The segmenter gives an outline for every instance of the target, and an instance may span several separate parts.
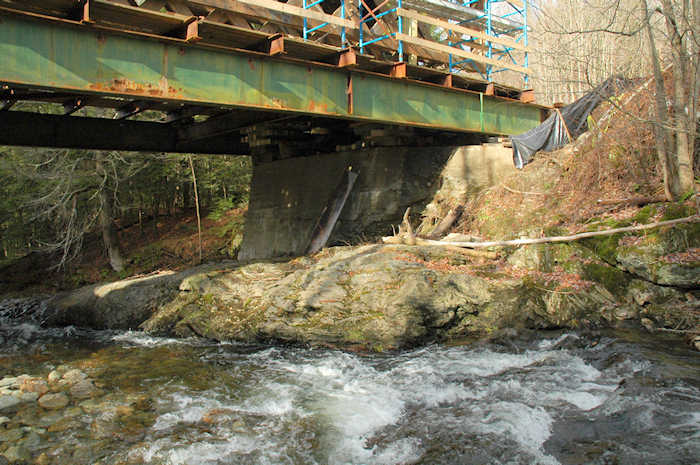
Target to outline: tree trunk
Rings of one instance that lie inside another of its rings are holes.
[[[675,201],[680,195],[680,183],[678,177],[678,172],[674,160],[675,157],[670,156],[668,148],[671,145],[672,139],[663,124],[669,119],[666,103],[666,95],[661,67],[654,37],[649,18],[649,13],[646,0],[640,0],[641,12],[643,16],[644,24],[647,34],[652,62],[652,67],[656,86],[655,99],[656,120],[653,125],[654,129],[657,154],[662,170],[664,182],[664,189],[666,197],[669,201]]]
[[[95,159],[96,163],[96,170],[99,175],[103,176],[103,183],[99,191],[100,205],[100,212],[99,219],[102,232],[103,242],[108,253],[110,264],[113,270],[120,272],[124,269],[124,261],[120,252],[118,238],[115,226],[113,220],[113,209],[112,196],[108,186],[107,175],[102,162],[102,155],[98,152]]]
[[[689,57],[686,51],[682,36],[683,31],[679,31],[680,25],[674,12],[671,0],[662,0],[662,10],[665,18],[666,28],[670,38],[673,63],[673,105],[674,109],[673,122],[675,138],[675,163],[678,168],[678,196],[683,195],[693,189],[693,172],[692,168],[693,144],[690,140],[692,130],[690,125],[695,126],[694,117],[690,112],[693,106],[691,89],[693,85],[694,77],[689,71]],[[684,13],[689,14],[687,5],[683,6]]]

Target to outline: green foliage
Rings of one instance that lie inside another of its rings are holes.
[[[213,206],[208,216],[209,219],[218,220],[227,212],[237,207],[232,198],[220,198],[215,201]]]
[[[666,208],[661,221],[665,221],[677,219],[684,218],[691,216],[696,213],[695,209],[691,206],[680,202],[669,204]]]
[[[645,224],[649,223],[651,218],[656,215],[657,209],[655,205],[646,205],[639,210],[635,216],[634,219],[635,222],[641,224]]]

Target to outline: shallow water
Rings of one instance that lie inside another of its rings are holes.
[[[31,324],[4,324],[0,332],[0,377],[27,374],[44,377],[59,364],[84,370],[102,390],[87,402],[74,400],[63,411],[45,411],[32,403],[11,414],[1,433],[18,429],[23,437],[12,436],[12,444],[23,444],[35,458],[42,454],[54,464],[430,464],[698,464],[700,455],[700,367],[698,355],[675,342],[634,332],[586,336],[569,333],[546,333],[499,343],[430,347],[402,353],[359,355],[330,350],[216,344],[200,340],[159,339],[135,332],[98,332],[72,328],[45,330]],[[12,445],[5,440],[0,451]]]

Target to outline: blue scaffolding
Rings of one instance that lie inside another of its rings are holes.
[[[359,50],[363,55],[365,47],[374,43],[391,38],[396,38],[397,33],[403,33],[403,22],[400,15],[397,19],[397,29],[394,31],[382,21],[380,21],[381,18],[392,13],[396,13],[402,6],[402,0],[396,0],[396,4],[392,7],[389,0],[383,0],[380,4],[373,7],[365,0],[358,0],[358,6],[360,18],[359,31]],[[381,24],[385,29],[385,33],[377,37],[373,37],[365,42],[363,26],[373,22]],[[403,62],[403,42],[398,39],[397,56],[399,62]]]
[[[465,0],[462,5],[468,7],[472,7],[484,2],[484,8],[481,13],[471,18],[461,21],[456,21],[456,24],[468,26],[478,25],[482,27],[487,36],[496,38],[504,36],[510,37],[517,43],[521,43],[524,47],[528,46],[528,0],[517,2],[510,0]],[[518,57],[515,48],[501,43],[495,43],[487,39],[485,57],[528,68],[529,64],[528,50],[522,53],[522,57]],[[508,67],[500,67],[494,64],[487,64],[481,67],[471,59],[456,61],[450,54],[449,65],[450,72],[456,72],[459,66],[469,66],[491,83],[495,74],[507,71]],[[449,45],[462,48],[463,45],[473,47],[478,41],[477,37],[461,35],[456,41],[450,41]],[[529,75],[524,73],[524,83],[528,83]]]
[[[303,40],[309,40],[309,35],[329,25],[327,21],[313,27],[309,27],[309,20],[305,16],[303,19]],[[317,0],[313,1],[307,0],[302,0],[302,5],[303,9],[309,9],[318,5],[320,6],[325,0]],[[345,48],[348,44],[346,36],[346,29],[343,25],[341,28],[341,46]],[[345,19],[346,15],[345,6],[345,0],[340,0],[340,18]]]
[[[514,71],[521,74],[526,86],[529,78],[528,33],[528,0],[358,0],[360,16],[359,33],[359,52],[364,55],[366,46],[389,39],[396,39],[396,60],[403,63],[405,50],[404,40],[419,48],[434,49],[439,53],[447,53],[449,58],[447,63],[450,73],[475,72],[489,82],[493,82],[496,75],[506,71]],[[427,38],[409,37],[406,33],[406,21],[402,16],[408,16],[428,25],[437,33]],[[383,30],[368,37],[362,26],[381,23]],[[384,16],[396,13],[396,22],[380,21]],[[460,51],[452,53],[450,48],[455,48]],[[457,25],[457,32],[449,28]],[[442,34],[442,38],[435,37]]]

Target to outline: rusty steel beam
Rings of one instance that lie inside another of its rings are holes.
[[[493,134],[517,134],[540,124],[542,108],[503,98],[407,79],[402,72],[395,75],[398,79],[345,67],[306,62],[258,53],[217,49],[176,39],[156,38],[135,34],[113,32],[65,20],[34,20],[0,11],[0,84],[83,94],[111,96],[136,100],[164,101],[190,105],[215,105],[222,108],[270,111],[279,115],[310,115],[422,127],[453,131]]]

